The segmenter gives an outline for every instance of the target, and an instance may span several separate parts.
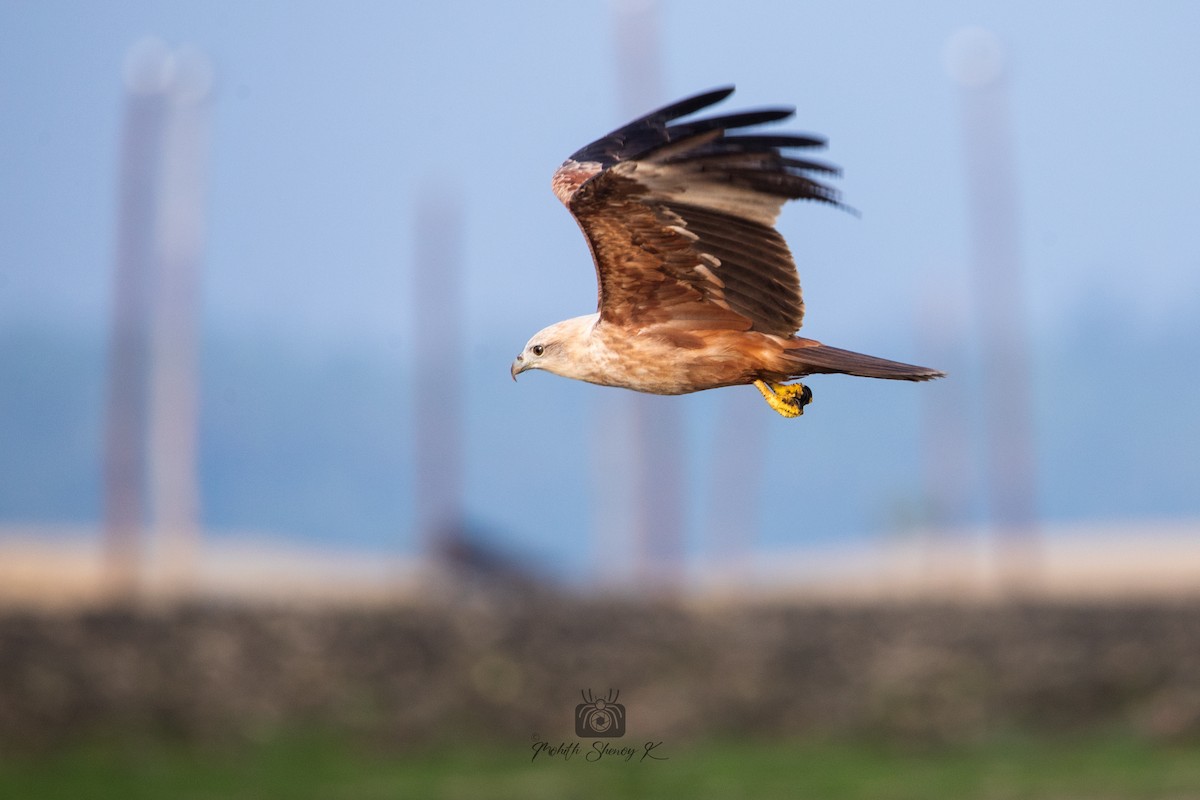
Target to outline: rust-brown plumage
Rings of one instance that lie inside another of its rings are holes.
[[[942,376],[938,371],[837,349],[794,335],[802,324],[804,309],[796,267],[786,243],[773,226],[784,202],[802,198],[839,206],[838,194],[813,176],[838,174],[832,166],[791,155],[793,150],[823,146],[823,139],[793,134],[729,133],[792,116],[792,109],[769,109],[670,124],[733,93],[732,86],[689,98],[644,116],[577,151],[555,172],[552,188],[578,221],[592,252],[598,279],[598,313],[560,322],[536,334],[512,365],[513,377],[527,369],[544,369],[567,377],[658,394],[677,394],[753,382],[776,411],[788,417],[800,414],[812,394],[800,384],[782,386],[783,381],[815,373],[838,373],[892,379],[925,380]]]

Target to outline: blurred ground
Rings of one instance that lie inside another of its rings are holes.
[[[1037,583],[1005,595],[982,538],[916,533],[858,550],[800,552],[712,577],[697,569],[687,590],[654,596],[568,590],[457,551],[433,571],[385,559],[215,539],[201,553],[190,596],[165,591],[151,558],[144,597],[122,606],[103,602],[100,552],[81,530],[62,530],[34,541],[8,532],[0,546],[0,797],[690,797],[1111,797],[1200,797],[1200,587],[1191,527],[1143,525],[1134,537],[1128,529],[1057,531],[1039,551]],[[579,736],[573,725],[584,692],[611,696],[626,712],[626,734],[607,741],[637,756],[587,760],[598,739]],[[647,742],[662,742],[663,763],[642,759]]]
[[[1003,561],[989,537],[976,530],[934,530],[915,528],[888,538],[774,551],[747,560],[691,565],[684,579],[683,594],[699,602],[736,602],[747,599],[874,600],[898,598],[999,599],[1011,588],[1003,584]],[[257,532],[226,531],[206,536],[198,550],[188,587],[171,586],[169,577],[180,574],[149,551],[144,562],[144,589],[151,598],[172,598],[182,594],[226,601],[377,603],[411,599],[424,591],[420,580],[424,567],[418,560],[292,543]],[[1025,568],[1024,588],[1036,596],[1072,600],[1091,599],[1200,597],[1200,521],[1141,521],[1043,526],[1038,544]],[[61,608],[104,603],[103,556],[97,531],[85,527],[0,525],[0,606]]]
[[[763,741],[723,741],[673,748],[667,760],[648,762],[577,758],[533,761],[509,749],[465,745],[403,756],[328,736],[309,736],[208,751],[165,745],[80,748],[44,759],[0,760],[0,795],[51,800],[170,798],[185,800],[242,798],[296,800],[319,798],[454,800],[537,800],[637,798],[677,798],[689,800],[901,799],[968,798],[1193,798],[1200,783],[1200,748],[1183,746],[1159,747],[1111,736],[1072,740],[1038,738],[1006,739],[986,746],[958,745],[931,751],[860,742],[769,740]]]
[[[613,689],[627,709],[628,741],[665,740],[676,744],[722,737],[848,736],[926,744],[983,741],[1010,731],[1059,734],[1108,731],[1157,742],[1200,739],[1200,602],[830,603],[765,603],[706,607],[497,591],[464,582],[438,600],[373,607],[277,607],[214,603],[156,608],[9,612],[0,621],[0,748],[52,749],[96,735],[203,742],[255,741],[310,728],[347,732],[401,748],[467,740],[492,743],[523,752],[535,734],[550,742],[574,740],[573,714],[585,689],[601,697]]]

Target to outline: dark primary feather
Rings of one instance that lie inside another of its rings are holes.
[[[781,148],[785,147],[806,148],[821,147],[825,146],[825,140],[813,136],[794,134],[778,134],[774,135],[752,134],[740,134],[724,137],[724,142],[729,144],[731,149],[742,147]],[[838,173],[837,169],[828,165],[813,163],[812,168],[827,172]]]
[[[615,130],[580,149],[570,156],[570,160],[581,162],[596,162],[606,167],[619,161],[634,158],[654,146],[667,141],[665,130],[668,122],[693,113],[721,101],[733,93],[734,87],[730,86],[717,89],[682,100],[654,111]]]
[[[715,131],[725,131],[784,120],[794,115],[793,108],[764,109],[718,116],[672,125],[668,123],[724,100],[734,92],[734,86],[720,88],[679,101],[649,113],[611,132],[573,153],[568,160],[580,163],[593,162],[607,168],[619,162],[644,158],[665,146]],[[771,153],[783,159],[778,148],[812,148],[825,146],[825,139],[816,136],[793,134],[765,135],[722,135],[699,152],[693,152],[693,158],[702,154]],[[815,162],[796,162],[790,166],[833,174],[839,173],[835,167]]]
[[[670,124],[729,96],[730,86],[692,97],[645,115],[575,152],[564,169],[591,162],[600,166],[592,176],[581,175],[565,200],[587,236],[596,261],[601,319],[631,324],[651,324],[680,319],[695,324],[756,330],[785,336],[796,332],[803,319],[803,305],[796,267],[786,244],[772,226],[780,205],[788,199],[809,199],[840,205],[837,191],[813,178],[812,173],[837,175],[836,167],[783,154],[785,149],[823,146],[824,140],[809,135],[744,133],[730,135],[726,131],[785,119],[793,114],[792,109],[766,109]]]

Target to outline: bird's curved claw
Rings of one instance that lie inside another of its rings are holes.
[[[802,383],[788,384],[769,384],[761,380],[755,380],[754,385],[760,392],[770,407],[782,416],[792,418],[802,415],[805,407],[812,402],[812,391]]]

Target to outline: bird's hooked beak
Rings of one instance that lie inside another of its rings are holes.
[[[519,374],[527,369],[527,367],[523,355],[518,355],[512,363],[510,372],[513,380],[516,381]]]

